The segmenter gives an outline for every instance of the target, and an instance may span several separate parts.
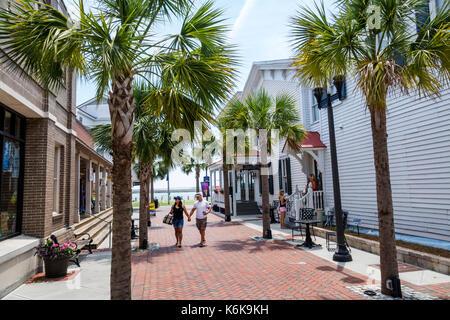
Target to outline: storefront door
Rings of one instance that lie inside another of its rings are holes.
[[[0,136],[1,156],[2,162],[0,168],[0,241],[20,233],[21,229],[23,186],[23,175],[25,127],[26,123],[24,118],[4,107],[0,104]]]

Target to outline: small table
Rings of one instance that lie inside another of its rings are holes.
[[[301,244],[296,246],[301,247],[306,247],[310,249],[314,247],[321,246],[320,244],[316,244],[312,241],[310,229],[310,225],[313,224],[317,224],[321,221],[317,219],[313,220],[296,220],[295,223],[304,224],[306,225],[306,234],[305,241]]]

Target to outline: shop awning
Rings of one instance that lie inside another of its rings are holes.
[[[323,149],[328,147],[321,141],[320,135],[318,132],[308,131],[306,136],[302,143],[301,142],[300,147],[303,149]],[[283,148],[283,154],[287,146],[286,142]]]

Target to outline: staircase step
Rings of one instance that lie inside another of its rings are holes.
[[[90,217],[85,219],[82,223],[75,226],[75,234],[88,233],[97,225],[102,221],[97,218],[105,219],[112,215],[112,209],[107,211],[102,212],[98,215]]]
[[[93,247],[96,249],[100,247],[103,243],[106,239],[107,240],[110,233],[109,224],[108,226],[104,228],[101,232],[94,237],[93,242]]]
[[[104,219],[108,222],[102,221],[101,221],[92,228],[89,232],[90,235],[92,239],[96,238],[96,237],[104,228],[108,228],[109,230],[109,223],[107,223],[112,221],[112,215]]]

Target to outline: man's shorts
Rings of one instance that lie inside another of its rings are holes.
[[[201,230],[206,230],[207,224],[207,218],[203,219],[196,219],[196,224],[198,229]]]
[[[182,219],[180,220],[173,220],[173,227],[176,228],[182,228],[184,225],[184,220]]]

